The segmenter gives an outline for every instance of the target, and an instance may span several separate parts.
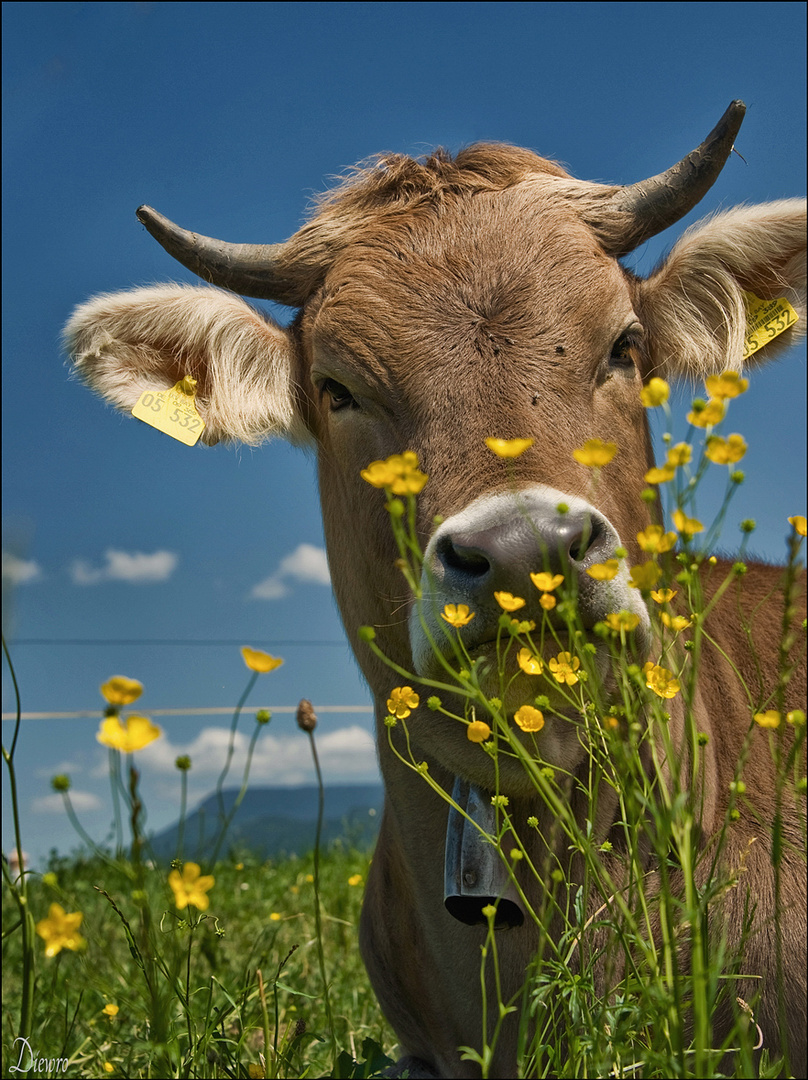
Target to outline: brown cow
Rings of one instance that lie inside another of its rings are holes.
[[[762,364],[805,328],[805,204],[800,199],[733,209],[692,227],[648,280],[623,269],[617,259],[685,215],[712,185],[729,154],[745,110],[735,101],[703,145],[663,175],[623,188],[582,182],[530,152],[503,145],[474,145],[452,158],[439,151],[423,162],[387,155],[363,167],[321,201],[310,221],[284,245],[231,245],[186,232],[146,207],[138,218],[172,255],[218,289],[167,285],[96,297],[75,311],[65,334],[80,376],[109,401],[129,411],[142,393],[194,376],[208,444],[226,438],[255,443],[274,434],[316,445],[328,553],[342,618],[376,700],[386,806],[362,916],[361,947],[376,993],[400,1040],[411,1075],[476,1076],[480,1069],[457,1051],[481,1041],[480,947],[486,937],[463,893],[463,860],[479,856],[455,812],[447,818],[447,804],[399,762],[388,747],[387,699],[396,679],[357,636],[358,626],[373,625],[383,653],[423,679],[439,669],[426,635],[444,642],[437,615],[445,603],[468,603],[476,617],[460,633],[473,656],[490,656],[500,610],[491,597],[496,588],[531,596],[525,575],[544,566],[562,569],[578,583],[578,615],[587,629],[610,612],[626,609],[641,617],[635,638],[647,655],[652,643],[647,610],[623,570],[612,582],[597,584],[584,571],[626,547],[630,564],[641,557],[634,537],[651,520],[641,492],[654,459],[639,388],[653,376],[697,377],[741,367],[746,321],[743,292],[789,299],[801,320],[750,359]],[[759,708],[776,683],[782,612],[777,568],[755,565],[712,611],[694,709],[697,728],[709,736],[703,755],[698,844],[702,850],[721,827],[752,710],[731,665],[743,674]],[[758,905],[743,970],[763,982],[754,1016],[772,1053],[781,1047],[772,910],[773,874],[766,829],[743,807],[723,853],[727,864],[746,871],[722,901],[724,924],[737,941],[748,896]],[[416,451],[429,481],[418,500],[420,534],[426,547],[424,620],[409,617],[384,500],[359,477],[367,463],[407,449]],[[781,885],[788,1049],[794,1074],[805,1075],[805,879],[800,818],[786,801]],[[490,757],[466,738],[465,728],[421,707],[406,720],[413,746],[435,780],[484,818],[494,786]],[[517,999],[537,943],[538,928],[513,905],[497,938],[503,1000]],[[574,777],[585,775],[587,754],[573,724],[554,716],[541,733],[542,757]],[[503,761],[499,783],[518,822],[533,814],[550,846],[562,844],[523,771]],[[766,733],[756,728],[743,779],[765,821],[774,815],[774,778]],[[571,455],[589,437],[617,441],[620,453],[591,494],[591,473]],[[504,1020],[488,1075],[515,1076],[519,1012]],[[281,328],[233,294],[270,299],[301,308],[291,327]],[[508,468],[483,445],[489,436],[535,438],[535,444]],[[613,837],[618,808],[613,793],[600,791],[593,828],[597,840]],[[671,700],[671,730],[685,759],[683,708]],[[569,797],[582,828],[592,808],[571,782]],[[518,684],[508,712],[536,692]],[[528,840],[537,866],[554,854]],[[736,992],[755,1000],[760,985],[749,979]],[[598,651],[596,659],[608,692],[608,659]],[[536,591],[522,615],[541,617]]]

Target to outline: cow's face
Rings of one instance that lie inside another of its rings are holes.
[[[440,677],[442,668],[428,637],[451,656],[448,628],[439,615],[446,603],[466,603],[476,616],[460,633],[472,657],[493,657],[500,614],[493,592],[504,589],[528,600],[519,616],[541,622],[542,608],[529,574],[544,569],[568,573],[586,630],[611,611],[634,610],[647,625],[646,611],[625,570],[614,581],[597,583],[584,572],[594,563],[607,561],[621,545],[634,552],[637,532],[649,521],[640,494],[651,458],[648,430],[640,397],[647,345],[631,278],[601,248],[591,230],[537,181],[502,192],[480,194],[381,232],[374,241],[342,253],[329,270],[320,294],[307,306],[300,327],[308,391],[314,404],[310,422],[319,446],[320,485],[335,588],[349,634],[364,623],[376,626],[380,647],[400,665],[422,677]],[[426,602],[417,610],[395,563],[397,553],[383,499],[359,475],[371,461],[413,449],[430,480],[418,498],[421,541],[427,553],[423,584]],[[438,724],[430,716],[428,739],[434,752],[457,765],[458,752],[480,764],[460,725]],[[575,461],[572,451],[593,437],[618,444],[618,455],[599,475]],[[542,738],[550,759],[566,765],[581,748],[572,728],[548,724]],[[499,460],[484,443],[489,438],[533,437],[534,445],[514,461]],[[512,710],[536,696],[535,679],[521,674],[512,686]],[[383,674],[365,666],[375,686]]]

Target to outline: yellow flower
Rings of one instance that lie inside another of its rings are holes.
[[[806,537],[808,524],[805,516],[798,516],[789,517],[788,520],[796,532],[801,536]]]
[[[372,462],[367,469],[361,471],[362,478],[375,487],[388,489],[395,495],[419,494],[429,477],[418,469],[418,458],[414,452],[408,451],[400,455],[392,455],[385,460]]]
[[[106,1005],[102,1011],[103,1014],[111,1018],[116,1017],[119,1011],[119,1006],[111,1003]]]
[[[546,572],[531,573],[530,578],[537,589],[543,592],[551,592],[565,580],[563,574],[558,574],[554,575]]]
[[[46,956],[54,957],[64,948],[75,951],[85,948],[86,940],[77,932],[83,918],[82,912],[68,913],[57,903],[50,904],[48,918],[39,921],[36,925],[36,932],[46,943]]]
[[[644,530],[637,534],[637,540],[641,549],[646,552],[653,553],[662,553],[671,550],[677,539],[675,532],[665,532],[661,525],[651,524]]]
[[[139,698],[143,692],[143,686],[139,681],[122,676],[114,676],[100,686],[100,691],[103,696],[112,706],[124,706],[130,704]]]
[[[689,443],[682,442],[670,447],[667,454],[667,466],[679,467],[689,463],[692,458],[692,448]]]
[[[521,670],[530,675],[540,675],[543,669],[543,662],[541,658],[526,648],[521,648],[517,655],[517,661]]]
[[[209,906],[209,898],[206,894],[215,885],[215,878],[210,875],[201,875],[201,869],[199,865],[193,862],[188,862],[183,865],[182,874],[176,869],[171,871],[168,878],[169,884],[174,894],[176,908],[183,909],[189,905],[192,905],[204,912]]]
[[[514,719],[517,724],[523,731],[530,732],[538,732],[544,727],[544,718],[541,711],[529,705],[524,705],[514,714]]]
[[[611,613],[607,615],[605,620],[607,624],[612,630],[619,631],[631,631],[636,628],[640,620],[638,614],[630,612],[626,610],[622,610],[617,613]]]
[[[665,588],[657,591],[651,591],[650,596],[659,604],[665,604],[675,597],[677,591],[669,588]]]
[[[260,650],[256,650],[246,646],[242,646],[241,651],[245,663],[249,670],[260,673],[267,673],[277,668],[283,664],[283,660],[279,658],[274,658],[269,654]]]
[[[585,572],[596,581],[608,581],[613,579],[617,574],[619,570],[619,563],[617,559],[610,559],[603,563],[594,564]]]
[[[398,719],[404,719],[410,715],[412,710],[418,707],[419,703],[419,695],[409,686],[397,687],[391,690],[391,695],[387,702],[387,706],[390,713]]]
[[[476,720],[469,723],[467,727],[467,737],[471,742],[478,743],[482,743],[490,737],[491,733],[491,729],[489,725],[483,721]]]
[[[748,379],[743,378],[735,371],[726,371],[719,375],[708,376],[705,380],[705,386],[710,397],[721,400],[736,397],[744,393],[748,388]]]
[[[646,678],[646,686],[662,699],[671,699],[680,691],[680,685],[672,673],[666,668],[656,665],[651,660],[644,665],[643,671]]]
[[[442,618],[454,627],[459,628],[466,625],[475,617],[475,613],[470,613],[468,605],[462,604],[456,605],[452,604],[446,604],[441,615]]]
[[[108,1073],[114,1072],[115,1068],[113,1064],[106,1060],[103,1064],[104,1071]]]
[[[269,916],[270,921],[281,921],[283,917],[282,914],[276,912],[272,912]]]
[[[664,379],[657,377],[653,377],[642,389],[640,394],[642,403],[646,408],[650,408],[657,407],[663,404],[668,400],[670,391],[669,385]]]
[[[644,476],[645,482],[651,484],[658,484],[667,482],[673,479],[675,475],[675,468],[667,464],[661,468],[655,467],[647,471]]]
[[[694,518],[687,517],[682,510],[677,508],[673,513],[673,518],[676,529],[682,534],[693,535],[704,530],[703,523]]]
[[[660,615],[660,619],[666,627],[676,632],[689,628],[692,624],[692,621],[684,616],[676,615],[673,616],[663,611]]]
[[[713,426],[719,423],[725,415],[726,407],[723,400],[719,399],[711,399],[702,409],[695,409],[687,414],[688,423],[696,427],[705,428]]]
[[[548,611],[553,609],[557,603],[556,599],[552,594],[544,593],[540,598],[539,602],[543,609]]]
[[[485,443],[492,452],[501,458],[510,459],[516,458],[534,444],[535,440],[531,438],[517,438],[508,440],[495,438],[486,438]]]
[[[748,447],[742,436],[738,434],[730,434],[726,440],[720,436],[714,435],[709,436],[706,443],[706,455],[712,463],[727,465],[736,463],[744,457]]]
[[[363,881],[362,874],[357,873],[350,876],[348,880],[348,886],[355,887],[361,885]]]
[[[780,713],[776,710],[767,710],[764,712],[754,714],[754,720],[761,728],[776,729],[780,724]]]
[[[640,590],[650,590],[657,582],[661,574],[660,568],[651,560],[643,564],[635,566],[631,568],[629,585]]]
[[[596,438],[587,440],[583,446],[573,451],[572,455],[575,460],[586,467],[601,467],[606,465],[614,458],[618,449],[616,444],[611,442],[606,443]]]
[[[130,753],[141,749],[162,735],[160,728],[152,723],[147,717],[138,715],[129,715],[123,724],[118,716],[107,717],[102,722],[96,737],[99,742],[109,747],[126,753]]]
[[[494,592],[494,596],[500,606],[507,612],[513,612],[518,610],[524,606],[526,602],[523,598],[513,595],[507,591]]]
[[[560,683],[565,683],[569,686],[573,685],[579,681],[578,677],[575,673],[580,667],[580,661],[578,657],[574,657],[568,652],[560,652],[557,657],[549,660],[549,666],[555,680]]]

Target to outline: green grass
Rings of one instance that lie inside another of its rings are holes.
[[[176,912],[165,867],[144,867],[143,889],[134,889],[130,868],[78,856],[53,860],[48,874],[28,876],[28,902],[37,921],[46,916],[52,902],[83,915],[80,931],[87,944],[81,951],[62,950],[54,959],[42,958],[42,941],[35,942],[39,957],[29,1044],[38,1058],[68,1059],[69,1067],[28,1071],[27,1076],[199,1077],[266,1076],[292,1077],[332,1075],[332,1039],[324,1003],[315,929],[312,856],[260,863],[246,855],[218,862],[208,910]],[[362,1045],[368,1037],[392,1055],[395,1038],[381,1016],[357,949],[357,927],[369,854],[335,845],[320,857],[322,933],[336,1046],[354,1058],[363,1058]],[[17,1063],[23,1044],[12,1045],[18,1027],[22,963],[21,934],[12,932],[3,939],[3,1076]],[[4,925],[12,930],[17,919],[16,905],[6,889],[3,901]],[[117,1016],[104,1015],[106,1005],[118,1005]],[[193,911],[195,928],[179,917]],[[148,941],[158,961],[150,962]]]

